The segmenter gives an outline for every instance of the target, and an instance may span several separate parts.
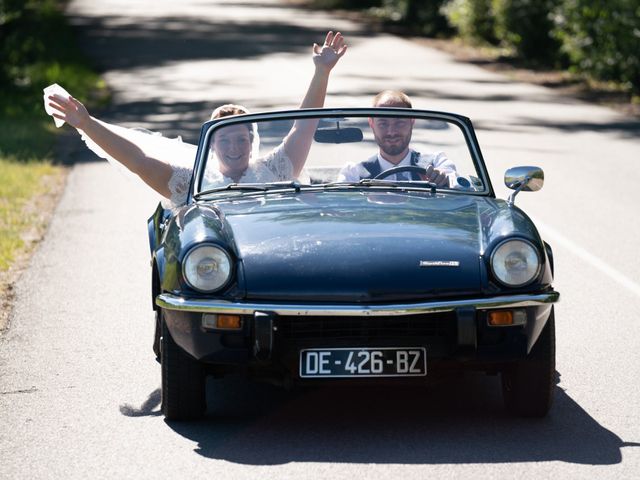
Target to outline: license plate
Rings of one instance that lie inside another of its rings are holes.
[[[345,348],[305,349],[300,351],[300,378],[375,377],[420,376],[426,376],[426,351],[425,347],[407,348],[381,347],[383,348]]]

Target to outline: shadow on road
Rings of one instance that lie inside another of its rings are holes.
[[[87,17],[73,14],[70,19],[77,30],[80,43],[98,71],[138,70],[142,74],[146,68],[169,66],[179,63],[194,70],[194,79],[209,85],[202,93],[202,101],[190,102],[176,102],[171,100],[171,90],[153,92],[157,101],[119,102],[97,112],[100,118],[110,122],[133,125],[161,132],[168,137],[181,136],[186,142],[197,143],[201,126],[209,117],[214,108],[224,103],[237,103],[239,99],[226,97],[220,98],[212,97],[210,91],[224,91],[224,86],[213,78],[201,78],[216,72],[198,69],[199,62],[213,60],[232,60],[237,61],[255,59],[272,54],[309,52],[312,44],[321,42],[330,26],[311,27],[278,22],[251,22],[250,26],[232,21],[216,22],[188,16],[160,16],[147,18],[119,16]],[[246,105],[252,110],[271,110],[275,104],[268,98],[264,98],[260,105]],[[350,42],[356,36],[368,34],[356,31],[349,33]],[[239,2],[236,6],[251,7],[253,3]],[[280,6],[259,5],[263,8],[284,8]],[[262,73],[256,70],[255,77],[260,78]],[[225,9],[233,6],[225,3]],[[297,103],[299,99],[292,99],[292,103]]]
[[[160,416],[161,412],[158,408],[161,403],[161,389],[156,389],[151,393],[146,401],[138,408],[128,404],[124,404],[120,406],[120,410],[121,414],[130,417],[156,416]]]
[[[320,462],[394,464],[508,463],[513,462],[560,461],[582,464],[605,465],[620,463],[622,459],[621,448],[640,445],[624,441],[602,426],[559,387],[556,392],[555,405],[546,419],[524,419],[511,417],[503,410],[498,377],[470,375],[424,389],[412,388],[324,388],[287,392],[279,388],[232,378],[211,381],[208,385],[208,416],[201,422],[166,422],[175,432],[199,444],[195,452],[204,457],[251,465],[277,465],[292,462]],[[160,397],[157,389],[139,411],[121,407],[121,412],[127,416],[157,415]]]
[[[135,21],[130,17],[107,16],[97,17],[86,17],[76,16],[72,18],[73,25],[80,28],[83,43],[96,67],[101,70],[107,70],[149,67],[156,67],[178,61],[237,59],[250,59],[273,53],[287,53],[308,52],[313,42],[320,43],[327,31],[324,25],[313,28],[279,22],[252,22],[249,29],[246,24],[232,21],[216,22],[203,18],[184,16],[163,16],[144,18],[136,17]],[[116,55],[115,52],[127,52],[127,55]]]

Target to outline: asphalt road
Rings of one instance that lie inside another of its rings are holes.
[[[547,181],[541,192],[519,195],[517,203],[537,221],[543,237],[555,247],[557,288],[563,296],[556,310],[558,387],[554,409],[546,420],[510,419],[502,410],[497,377],[471,377],[422,391],[323,389],[292,393],[234,378],[209,382],[210,414],[201,423],[167,424],[159,413],[160,370],[151,353],[152,321],[146,221],[157,203],[157,196],[76,145],[68,159],[76,163],[47,236],[17,287],[17,301],[9,329],[0,339],[0,478],[14,479],[83,478],[335,478],[636,478],[640,469],[640,327],[640,271],[637,173],[640,150],[640,123],[607,109],[559,97],[547,89],[514,82],[406,39],[368,33],[360,26],[328,16],[286,8],[276,1],[122,0],[103,2],[75,0],[68,6],[90,55],[97,61],[114,93],[113,105],[102,117],[124,124],[142,126],[195,141],[199,126],[215,105],[232,100],[256,110],[297,106],[311,72],[310,44],[321,41],[327,28],[339,29],[348,37],[349,51],[336,68],[329,87],[328,106],[366,106],[375,92],[389,87],[407,90],[419,107],[460,112],[473,119],[499,197],[508,195],[502,184],[503,170],[514,165],[541,165]]]

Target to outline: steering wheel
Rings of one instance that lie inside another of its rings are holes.
[[[394,174],[404,172],[415,172],[419,174],[426,175],[426,169],[422,167],[414,165],[408,165],[404,166],[399,166],[391,168],[380,173],[373,179],[383,179]]]

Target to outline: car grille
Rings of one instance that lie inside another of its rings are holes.
[[[401,316],[334,317],[292,316],[284,316],[278,317],[278,331],[282,339],[300,343],[324,341],[369,343],[371,341],[394,341],[426,339],[439,339],[443,341],[452,339],[456,334],[456,319],[455,312],[442,312],[444,313]]]

